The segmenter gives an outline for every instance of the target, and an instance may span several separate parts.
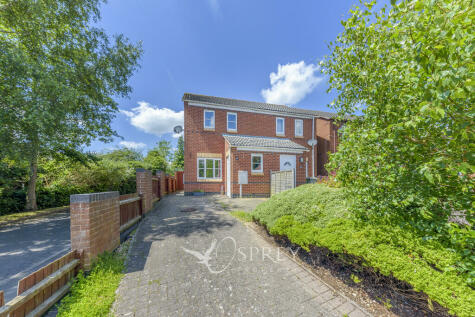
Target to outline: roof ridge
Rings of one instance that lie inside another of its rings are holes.
[[[266,107],[270,109],[270,111],[281,112],[297,113],[309,115],[317,117],[321,117],[329,119],[334,119],[337,115],[337,113],[332,112],[309,109],[294,107],[282,104],[275,104],[256,101],[240,99],[223,97],[204,95],[200,94],[188,93],[183,94],[182,101],[188,100],[193,101],[193,96],[199,98],[206,100],[194,100],[195,101],[213,104],[217,105],[221,105],[228,106],[234,108],[259,108]],[[243,103],[240,105],[235,105],[218,102],[221,101],[225,101],[237,103]]]
[[[283,106],[288,108],[293,109],[310,110],[308,109],[298,108],[283,104],[270,103],[257,101],[243,99],[235,98],[223,97],[207,95],[191,93],[184,93],[184,95],[192,95],[204,97],[210,97],[215,98],[232,100],[237,101],[251,102],[254,103],[269,105],[278,106]]]

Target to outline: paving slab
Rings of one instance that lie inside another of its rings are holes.
[[[370,315],[344,296],[336,293],[321,281],[285,255],[283,250],[271,245],[250,229],[224,211],[206,197],[199,197],[176,195],[169,195],[157,204],[154,210],[141,222],[130,250],[127,271],[117,291],[117,297],[112,309],[116,316],[341,316],[348,311],[368,316]],[[193,207],[197,210],[192,212],[181,212],[185,209]]]

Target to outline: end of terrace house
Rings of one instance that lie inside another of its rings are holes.
[[[196,192],[203,192],[207,194],[225,194],[229,197],[237,197],[241,194],[245,197],[269,197],[271,190],[271,171],[295,170],[295,182],[297,186],[306,183],[308,179],[328,175],[324,167],[328,160],[328,152],[336,151],[338,140],[338,127],[335,122],[336,114],[334,113],[302,109],[281,105],[186,93],[182,99],[184,103],[184,138],[185,144],[184,175],[184,187],[185,195],[191,195]],[[247,174],[247,184],[239,185],[239,173]]]

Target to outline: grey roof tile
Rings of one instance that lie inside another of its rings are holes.
[[[227,106],[233,108],[242,108],[254,110],[258,110],[278,112],[285,114],[303,115],[320,117],[330,119],[334,118],[338,115],[335,113],[312,110],[296,108],[283,105],[273,104],[258,102],[235,99],[202,95],[189,93],[184,93],[182,100],[185,101],[191,101],[217,105],[222,105]]]
[[[250,147],[273,148],[277,148],[299,150],[309,150],[306,147],[296,143],[290,140],[291,139],[272,137],[254,136],[227,134],[223,134],[223,137],[229,142],[230,146],[235,147]]]

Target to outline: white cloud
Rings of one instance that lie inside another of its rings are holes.
[[[303,60],[297,63],[291,63],[284,65],[278,65],[277,73],[273,72],[269,75],[271,87],[267,89],[262,89],[261,94],[267,103],[294,105],[303,99],[307,95],[312,92],[323,79],[323,77],[316,76],[316,74],[320,68],[319,66],[311,63],[307,65]]]
[[[130,123],[137,128],[145,132],[159,136],[170,133],[173,133],[173,128],[178,125],[184,126],[184,112],[182,111],[177,112],[167,108],[161,108],[152,106],[149,102],[141,101],[138,107],[132,109],[132,111],[121,110],[121,112],[130,118]]]
[[[138,150],[142,149],[146,147],[146,144],[141,142],[127,141],[122,141],[118,143],[124,147],[131,149]]]
[[[128,117],[133,117],[134,115],[134,113],[130,111],[125,110],[121,110],[119,111]]]

